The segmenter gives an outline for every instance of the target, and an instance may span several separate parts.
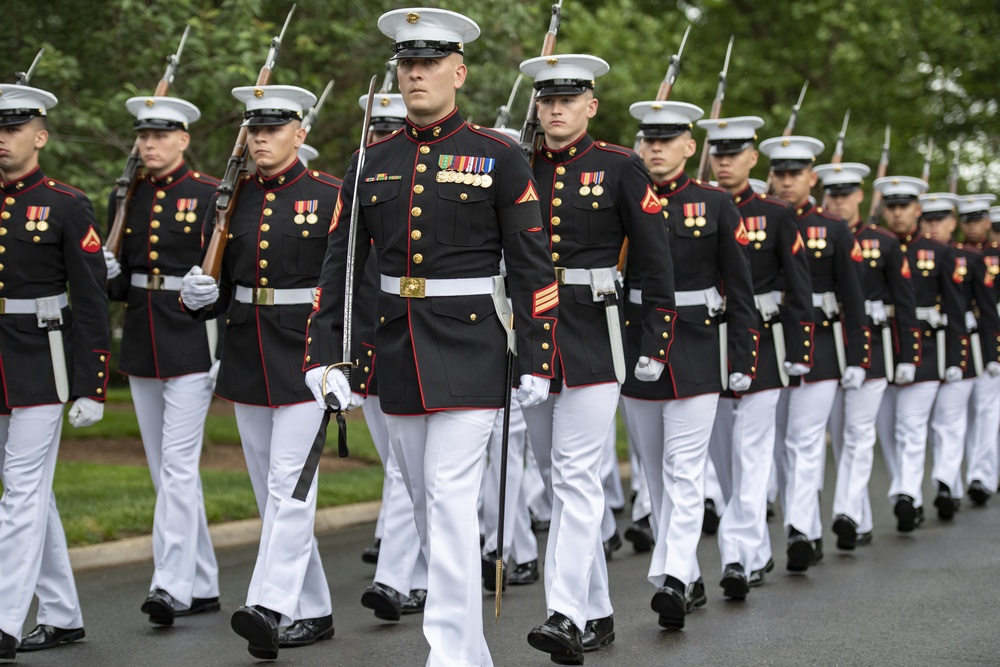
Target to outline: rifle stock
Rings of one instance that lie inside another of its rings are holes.
[[[228,239],[228,231],[231,219],[243,185],[246,179],[246,156],[248,127],[241,125],[232,153],[228,161],[225,174],[217,189],[214,226],[201,267],[204,275],[209,275],[218,280],[221,273],[222,260]],[[272,69],[279,55],[281,42],[296,7],[293,3],[280,33],[271,40],[270,49],[254,86],[267,86],[271,79]]]
[[[527,112],[521,134],[521,145],[525,148],[529,161],[533,166],[535,157],[540,150],[544,141],[544,134],[541,129],[535,104],[536,96],[536,91],[532,88]],[[558,31],[561,20],[561,8],[563,0],[552,5],[549,28],[543,41],[541,56],[548,56],[554,53]]]
[[[115,256],[120,256],[128,207],[138,184],[141,164],[138,139],[136,138],[122,174],[116,181],[115,206],[115,215],[105,245]],[[175,77],[180,61],[180,57],[190,30],[190,24],[185,29],[176,52],[167,57],[167,66],[163,75],[157,84],[153,96],[161,97],[166,96]]]

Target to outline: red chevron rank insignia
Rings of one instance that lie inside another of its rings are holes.
[[[316,287],[314,291],[313,305],[312,309],[314,312],[319,310],[320,306],[322,289],[321,287]]]
[[[792,255],[795,255],[803,248],[804,244],[800,233],[796,231],[796,237],[791,248]]]
[[[855,239],[851,254],[851,259],[856,262],[863,262],[863,254],[859,243]]]
[[[534,185],[531,181],[529,181],[526,188],[520,197],[516,199],[515,204],[520,204],[535,201],[540,201]]]
[[[901,276],[908,279],[911,278],[911,273],[907,258],[904,255],[901,270]]]
[[[533,304],[533,316],[537,316],[551,309],[559,303],[558,282],[553,282],[545,288],[538,290],[534,293]]]
[[[650,185],[647,185],[646,193],[641,203],[641,207],[643,211],[649,214],[655,214],[662,211],[662,207],[656,194]]]
[[[84,237],[80,242],[80,247],[86,252],[92,254],[99,252],[102,246],[100,237],[93,226],[91,225]]]
[[[339,218],[342,211],[342,198],[338,196],[338,199],[332,216],[330,225],[328,230],[328,234],[333,232],[337,227],[339,222]]]
[[[749,243],[749,238],[747,230],[741,217],[741,219],[738,227],[735,231],[735,238],[738,243],[743,246],[747,246]]]

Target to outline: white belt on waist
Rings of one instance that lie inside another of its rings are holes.
[[[779,314],[780,310],[780,306],[783,302],[783,293],[777,290],[754,295],[754,301],[755,305],[765,322],[769,321]]]
[[[148,290],[180,291],[182,284],[182,278],[178,276],[172,276],[154,275],[133,273],[130,277],[130,282],[131,286]]]
[[[253,288],[242,286],[236,286],[235,299],[241,303],[266,306],[275,305],[297,305],[313,303],[316,288],[290,288],[286,289],[266,288]]]
[[[931,326],[935,328],[946,326],[948,322],[947,315],[943,314],[935,307],[916,307],[916,315],[917,319],[927,322]]]
[[[880,300],[865,300],[865,312],[872,320],[875,325],[883,324],[889,317],[887,309],[884,303]]]
[[[822,309],[828,318],[832,318],[839,314],[840,311],[835,292],[826,292],[822,293],[812,293],[812,303],[813,307]]]
[[[706,306],[712,314],[717,314],[724,311],[724,301],[717,288],[713,287],[702,290],[684,291],[675,291],[675,307]]]
[[[557,282],[561,285],[585,285],[590,286],[593,282],[592,269],[587,269],[575,268],[555,267]],[[606,268],[596,269],[593,271],[604,272],[616,272],[618,267],[608,267]]]
[[[7,314],[35,314],[39,311],[36,299],[22,299],[0,298],[0,315]],[[59,309],[65,308],[68,304],[66,292],[49,298],[56,298]]]
[[[380,275],[380,284],[382,291],[407,298],[441,297],[475,295],[488,295],[494,292],[494,277],[465,278],[449,279],[437,279],[406,277],[396,277]]]

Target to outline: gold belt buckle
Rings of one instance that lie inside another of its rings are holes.
[[[163,276],[159,275],[147,275],[146,284],[147,290],[162,290],[164,282]]]
[[[557,282],[560,286],[565,285],[565,274],[566,270],[565,267],[554,267],[555,270],[555,274]]]
[[[0,315],[6,314],[5,313],[6,298],[0,298]]]
[[[400,277],[399,296],[406,298],[425,298],[425,278],[411,277]]]
[[[253,297],[253,303],[256,305],[264,305],[269,306],[274,305],[274,288],[254,288]]]

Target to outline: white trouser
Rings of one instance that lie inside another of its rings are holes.
[[[207,373],[194,373],[164,380],[129,376],[130,388],[156,497],[153,521],[153,547],[154,569],[150,589],[164,589],[184,608],[190,606],[191,598],[210,598],[219,596],[218,568],[208,529],[199,465],[204,437],[205,420],[213,396]]]
[[[25,408],[14,408],[10,416],[0,416],[0,480],[4,486],[0,502],[0,630],[19,639],[33,596],[38,595],[37,623],[67,629],[83,627],[82,615],[70,564],[66,542],[52,488],[62,424],[62,403]]]
[[[773,555],[766,521],[766,511],[769,476],[773,468],[775,437],[775,415],[781,390],[773,389],[745,395],[738,399],[721,399],[712,434],[711,452],[718,470],[728,469],[732,486],[719,522],[718,539],[722,566],[739,562],[747,573],[763,568]]]
[[[428,590],[423,617],[423,633],[430,646],[430,652],[426,663],[428,667],[492,667],[493,663],[483,634],[480,532],[477,505],[488,441],[498,410],[449,410],[421,416],[386,415],[390,440],[407,489],[413,500],[417,531],[425,548],[428,567]]]
[[[902,386],[890,385],[885,394],[876,419],[876,429],[890,479],[888,496],[890,503],[894,504],[900,495],[907,495],[914,499],[914,507],[923,506],[922,489],[926,451],[929,419],[940,384],[934,380]]]
[[[525,489],[530,513],[539,521],[550,521],[552,512],[552,498],[550,468],[546,470],[544,477],[535,458],[534,451],[530,444],[526,449],[525,473],[522,483]]]
[[[875,421],[888,384],[885,378],[866,380],[859,389],[845,390],[838,387],[828,426],[837,472],[835,494],[833,504],[833,516],[846,515],[858,525],[858,532],[865,533],[874,529],[868,487],[873,466],[876,437]]]
[[[631,515],[633,523],[651,515],[651,504],[648,486],[641,463],[637,455],[635,445],[637,435],[631,430],[627,416],[627,407],[624,396],[619,398],[618,410],[625,424],[626,434],[628,442],[630,473],[629,486],[635,495],[632,504]],[[650,526],[655,535],[656,526],[650,522]]]
[[[283,615],[289,621],[327,616],[332,612],[330,594],[314,533],[318,471],[303,502],[291,497],[319,427],[323,410],[313,401],[274,408],[235,403],[235,415],[242,442],[248,470],[263,523],[256,563],[247,595],[247,606],[261,605]]]
[[[613,510],[623,509],[625,502],[625,498],[619,470],[617,452],[617,426],[616,421],[612,420],[605,444],[606,449],[602,460],[601,477],[605,498],[605,506],[601,530],[602,540],[609,540],[617,530],[617,523]]]
[[[382,412],[378,398],[373,396],[362,405],[363,413],[384,468],[383,493],[376,533],[376,537],[381,540],[374,581],[390,587],[406,597],[412,589],[427,589],[427,567],[415,521],[413,503],[408,492],[394,452],[390,444],[386,415]],[[378,530],[380,524],[382,532]]]
[[[784,525],[787,534],[791,529],[796,529],[811,540],[822,538],[822,528],[819,506],[819,495],[823,482],[826,426],[839,383],[834,379],[812,383],[805,383],[790,393],[787,407],[784,461],[784,472],[785,484],[782,490]]]
[[[772,468],[770,474],[768,484],[768,500],[773,503],[777,502],[779,495],[783,495],[786,483],[785,458],[785,442],[787,434],[788,418],[788,406],[791,394],[798,389],[797,385],[780,389],[774,417],[775,426],[774,431],[774,442]]]
[[[636,434],[635,449],[647,475],[656,538],[647,579],[656,587],[662,587],[667,576],[674,577],[686,585],[697,580],[701,575],[696,553],[704,514],[704,468],[719,395],[712,393],[689,398],[665,401],[649,401],[622,397],[627,406],[625,418],[631,422],[631,432]]]
[[[704,494],[705,500],[712,500],[715,505],[716,512],[720,514],[724,510],[725,504],[725,494],[723,490],[722,481],[718,471],[710,457],[706,461],[704,479]]]
[[[933,463],[931,475],[933,481],[947,484],[954,498],[960,498],[963,494],[961,470],[964,453],[970,400],[975,386],[975,379],[971,378],[952,383],[942,383],[936,397],[930,421],[930,438],[933,454]]]
[[[969,421],[966,436],[966,483],[978,480],[994,493],[998,488],[998,431],[1000,431],[1000,377],[992,377],[985,373],[975,379],[975,385],[969,405]]]
[[[524,477],[526,441],[526,428],[520,404],[512,396],[509,417],[508,453],[506,462],[505,513],[503,548],[503,560],[511,566],[509,559],[516,553],[517,558],[514,563],[521,564],[538,559],[537,541],[530,529],[530,519],[525,491],[522,484]],[[503,411],[498,411],[487,449],[487,460],[481,492],[483,511],[481,527],[485,540],[482,552],[488,554],[497,550],[497,535],[499,516],[499,494],[501,466]]]
[[[602,518],[606,507],[600,473],[607,446],[608,433],[613,424],[620,388],[617,383],[604,383],[574,388],[563,387],[559,394],[552,394],[539,405],[524,411],[529,441],[543,478],[550,475],[553,494],[552,515],[545,557],[544,573],[547,611],[549,615],[557,611],[568,617],[583,631],[586,621],[610,616],[612,612],[601,532]]]

